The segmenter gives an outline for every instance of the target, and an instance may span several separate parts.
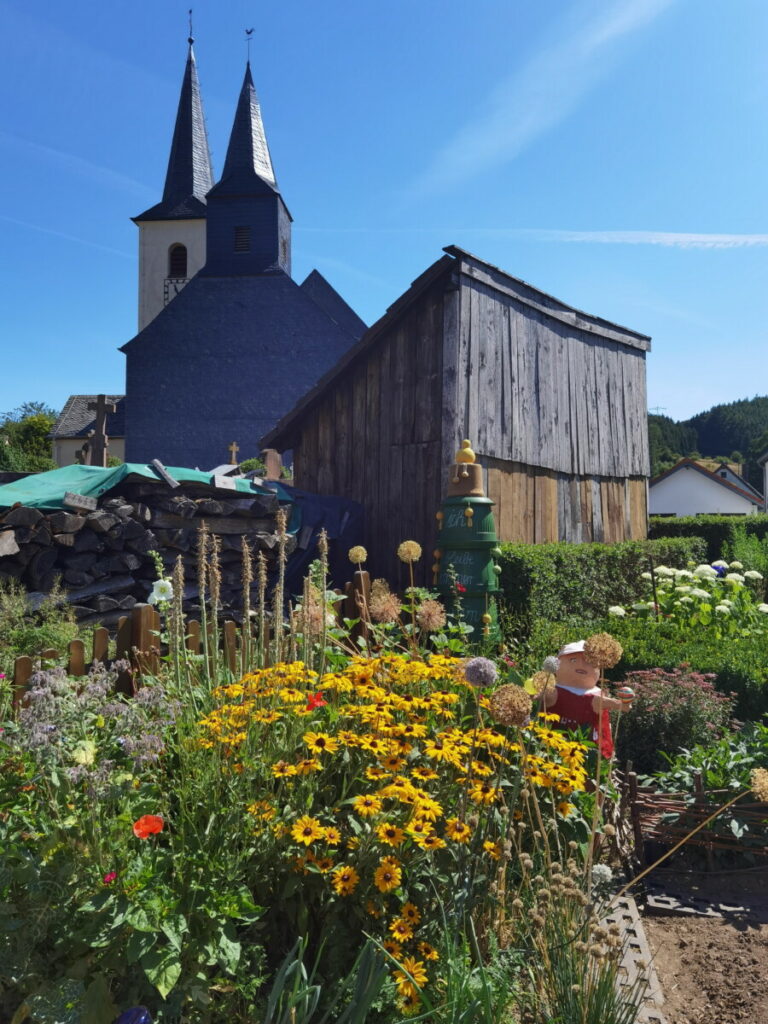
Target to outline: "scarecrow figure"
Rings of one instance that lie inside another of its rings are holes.
[[[613,756],[614,746],[610,722],[610,711],[627,712],[635,693],[628,687],[623,687],[618,691],[619,700],[604,694],[598,683],[601,671],[600,667],[588,658],[585,652],[586,640],[565,644],[558,653],[557,658],[547,658],[543,669],[555,674],[555,686],[545,687],[541,695],[542,704],[545,709],[560,716],[559,725],[569,730],[589,729],[588,738],[599,744],[603,758],[609,759]]]

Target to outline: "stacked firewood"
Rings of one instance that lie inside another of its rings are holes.
[[[237,609],[241,596],[242,539],[246,539],[254,555],[263,550],[270,569],[276,560],[278,539],[275,518],[278,507],[277,495],[220,491],[184,483],[173,491],[161,484],[146,482],[131,485],[123,483],[120,495],[103,498],[96,509],[44,510],[19,505],[0,512],[0,580],[19,580],[36,604],[59,583],[79,620],[111,624],[136,603],[146,601],[158,573],[152,553],[159,553],[169,577],[179,554],[185,567],[185,609],[192,614],[199,610],[197,579],[197,536],[202,524],[219,539],[222,610]],[[288,536],[286,555],[295,547],[295,538]]]

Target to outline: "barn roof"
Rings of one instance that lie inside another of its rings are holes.
[[[86,437],[90,431],[95,429],[95,411],[88,408],[89,403],[95,403],[98,395],[70,395],[67,400],[63,409],[52,429],[49,436],[54,439]],[[106,401],[117,405],[116,412],[106,414],[106,434],[111,437],[125,437],[125,412],[123,395],[105,395]]]
[[[293,443],[292,432],[299,422],[334,384],[375,345],[388,328],[407,312],[411,305],[443,275],[462,274],[513,297],[519,302],[569,326],[644,352],[650,349],[650,337],[574,308],[455,245],[444,247],[445,255],[428,267],[367,331],[360,339],[278,423],[261,441],[263,447],[288,447]]]
[[[194,219],[204,218],[206,214],[205,196],[213,184],[213,171],[192,42],[190,37],[188,54],[176,118],[162,201],[133,219],[137,222],[153,220]]]

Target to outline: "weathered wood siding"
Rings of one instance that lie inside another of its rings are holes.
[[[297,487],[325,494],[336,494],[362,502],[366,509],[367,529],[366,543],[371,572],[405,584],[404,566],[396,558],[396,548],[403,539],[415,539],[425,548],[418,569],[419,582],[428,583],[435,537],[435,515],[441,499],[441,477],[443,290],[442,278],[390,328],[386,335],[327,390],[301,423],[299,438],[294,448],[294,468]]]
[[[629,331],[629,340],[599,319],[578,314],[517,282],[488,267],[462,263],[455,344],[457,372],[445,400],[454,411],[453,430],[448,422],[444,450],[449,451],[464,436],[471,438],[476,451],[491,458],[581,477],[624,479],[649,475],[645,362],[646,339]]]
[[[552,541],[587,542],[613,542],[645,538],[647,526],[647,480],[643,477],[621,479],[611,478],[580,477],[516,463],[484,458],[487,495],[496,503],[495,513],[498,535],[501,542],[543,543]]]

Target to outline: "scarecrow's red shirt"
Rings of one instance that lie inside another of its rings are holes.
[[[598,687],[583,693],[575,693],[560,686],[556,686],[556,701],[546,711],[560,715],[560,724],[567,729],[589,726],[591,730],[590,738],[597,743],[600,739],[602,756],[610,759],[614,752],[609,713],[606,708],[599,714],[592,709],[593,698],[601,693]],[[600,725],[600,717],[602,717],[602,729]]]

